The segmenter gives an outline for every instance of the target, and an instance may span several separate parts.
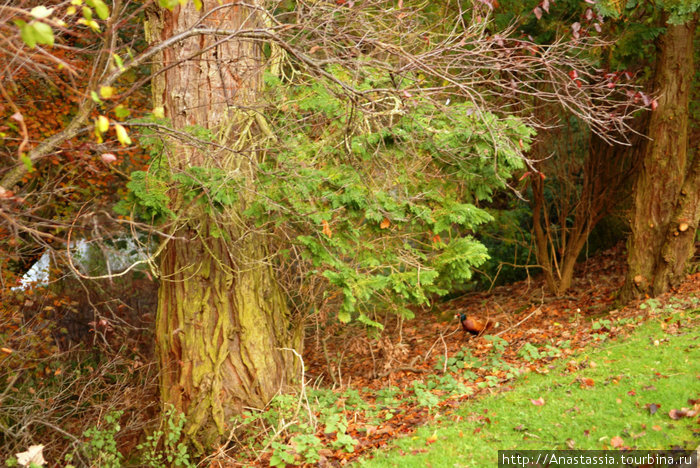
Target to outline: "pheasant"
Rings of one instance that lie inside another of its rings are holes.
[[[480,335],[493,326],[493,322],[488,319],[479,319],[472,316],[468,316],[463,313],[461,314],[455,314],[455,318],[459,319],[461,325],[464,331],[469,333],[472,335]]]

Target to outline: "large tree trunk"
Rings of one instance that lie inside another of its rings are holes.
[[[161,282],[156,330],[158,356],[161,369],[161,395],[164,406],[172,404],[187,416],[186,434],[200,449],[216,444],[227,431],[227,422],[245,406],[261,408],[298,376],[299,365],[293,351],[301,348],[300,327],[291,320],[285,297],[275,278],[269,259],[268,241],[264,234],[247,225],[241,215],[249,199],[258,160],[261,154],[255,113],[256,99],[261,87],[264,63],[261,44],[239,38],[224,40],[219,36],[194,36],[162,52],[158,67],[161,73],[153,85],[155,105],[162,105],[174,128],[181,131],[195,125],[211,131],[215,143],[205,148],[191,146],[173,139],[166,150],[169,168],[174,172],[200,167],[223,169],[242,185],[237,203],[222,210],[203,206],[201,201],[186,205],[181,194],[171,190],[170,196],[180,218],[174,236],[161,255]],[[230,30],[251,29],[262,24],[261,11],[239,4],[221,7],[219,2],[206,0],[198,12],[191,1],[171,11],[150,11],[147,29],[149,40],[159,42],[188,29],[200,20],[199,27]]]
[[[695,26],[695,21],[682,25],[667,25],[667,30],[660,40],[654,80],[654,90],[658,100],[658,107],[652,112],[648,133],[650,140],[646,145],[642,167],[636,182],[634,209],[631,227],[632,232],[628,244],[628,272],[621,299],[625,301],[646,295],[653,296],[664,292],[683,278],[688,260],[692,258],[695,234],[698,222],[698,208],[700,184],[697,169],[688,170],[687,152],[688,138],[688,106],[694,72],[693,61],[693,41]]]

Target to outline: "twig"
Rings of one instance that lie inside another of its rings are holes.
[[[533,315],[540,311],[541,311],[541,306],[534,310],[524,318],[516,324],[496,334],[495,336],[499,336],[517,327],[523,323],[527,320]]]

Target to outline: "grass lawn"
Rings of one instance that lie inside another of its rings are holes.
[[[415,434],[393,442],[388,450],[379,451],[357,461],[361,467],[497,467],[497,451],[509,449],[606,449],[625,447],[642,450],[674,448],[694,449],[700,445],[700,426],[698,416],[672,419],[668,411],[694,406],[687,400],[700,398],[700,309],[656,316],[629,335],[580,352],[559,362],[547,375],[529,373],[513,382],[513,389],[495,394],[464,405],[456,413],[441,417],[438,423],[420,428]]]

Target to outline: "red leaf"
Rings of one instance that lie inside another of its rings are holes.
[[[576,70],[573,69],[568,72],[569,77],[573,80],[575,80],[578,78],[578,74]]]
[[[616,436],[612,438],[610,442],[611,446],[617,448],[621,447],[624,445],[624,441],[621,437],[617,436]]]
[[[532,399],[530,400],[533,405],[538,406],[542,406],[545,404],[545,400],[541,397],[537,399]]]
[[[533,12],[536,18],[539,20],[542,18],[542,9],[538,6],[533,9]]]

